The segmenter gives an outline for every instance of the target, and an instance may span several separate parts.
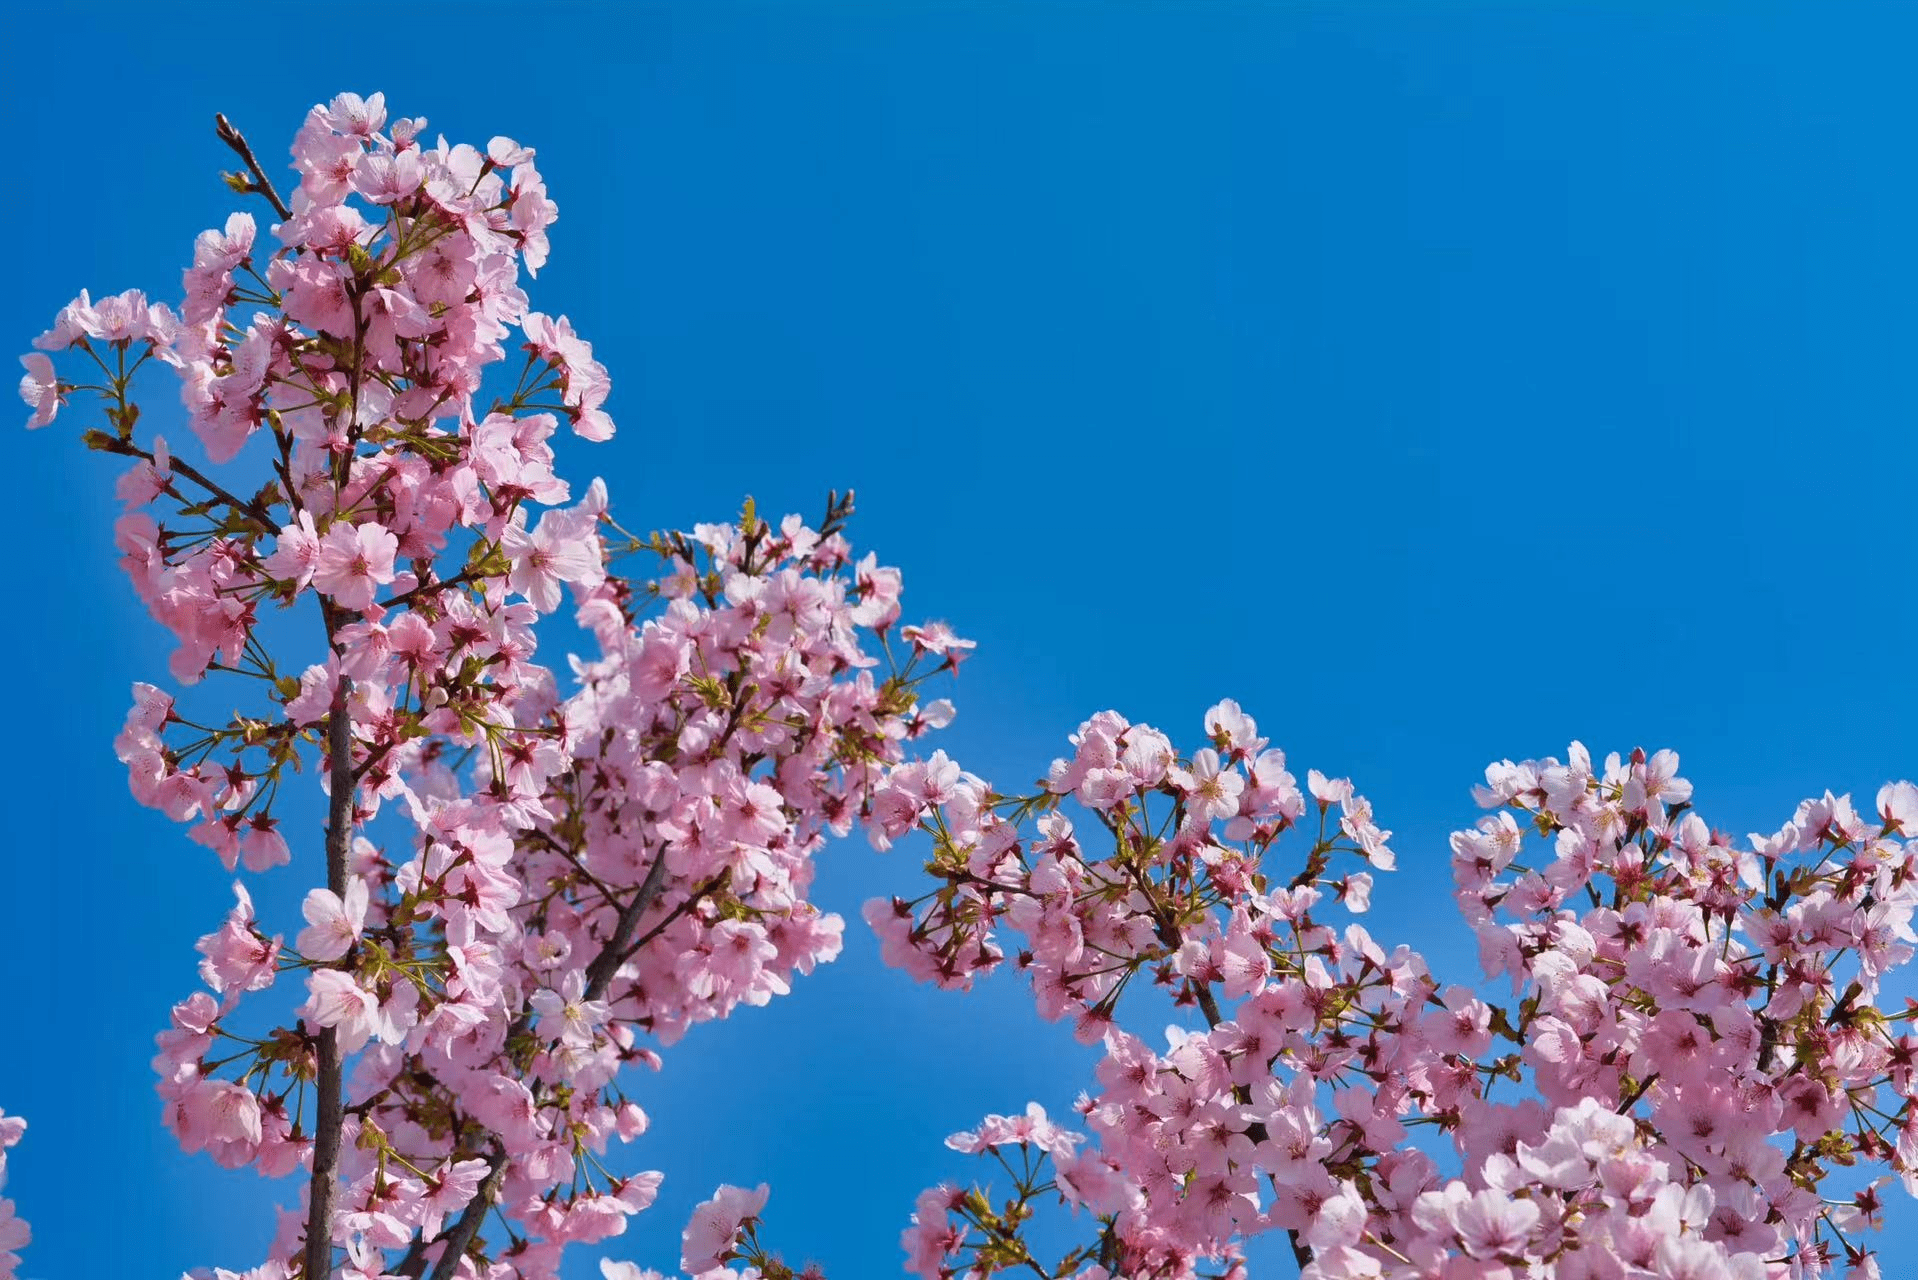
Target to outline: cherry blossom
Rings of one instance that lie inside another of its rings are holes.
[[[1101,1055],[1086,1092],[1057,1120],[1036,1102],[952,1134],[947,1147],[996,1166],[1011,1187],[940,1183],[902,1205],[907,1269],[937,1279],[1024,1270],[1083,1280],[1242,1279],[1253,1240],[1283,1239],[1307,1280],[1801,1280],[1878,1275],[1871,1245],[1891,1180],[1918,1195],[1918,1006],[1889,995],[1918,948],[1918,785],[1887,782],[1869,806],[1832,792],[1800,802],[1772,833],[1738,838],[1707,823],[1674,751],[1495,762],[1471,795],[1488,812],[1449,841],[1456,905],[1482,962],[1478,982],[1445,975],[1356,919],[1391,891],[1395,839],[1351,780],[1293,767],[1236,700],[1203,711],[1190,746],[1108,709],[1086,719],[1032,794],[1005,794],[923,739],[955,715],[926,685],[957,671],[975,647],[942,621],[902,623],[903,575],[850,544],[851,496],[831,495],[820,519],[762,517],[749,498],[736,520],[637,536],[621,526],[604,483],[574,491],[571,449],[611,436],[611,377],[567,319],[534,311],[521,283],[547,262],[559,211],[526,145],[426,142],[425,120],[390,116],[383,96],[344,94],[311,110],[295,136],[287,197],[230,124],[219,126],[274,221],[238,211],[195,240],[178,311],[134,291],[69,301],[23,359],[30,427],[82,417],[87,447],[123,461],[113,538],[133,592],[175,639],[167,686],[139,683],[115,746],[135,801],[163,813],[241,879],[154,1045],[161,1120],[186,1152],[300,1183],[267,1251],[246,1280],[553,1280],[573,1245],[602,1245],[654,1204],[664,1175],[612,1152],[646,1137],[645,1074],[699,1025],[771,1002],[842,950],[845,923],[811,899],[818,856],[857,826],[880,853],[912,844],[928,876],[922,893],[863,905],[887,962],[946,990],[1017,973],[1043,1016]],[[722,1186],[692,1214],[679,1263],[695,1280],[807,1278],[759,1241],[769,1187]],[[302,921],[261,920],[245,876],[305,875]],[[143,432],[136,385],[171,378],[192,438]],[[541,621],[564,611],[593,642],[562,677],[540,662]],[[317,778],[325,825],[289,835],[274,807],[283,789]],[[14,1276],[28,1229],[0,1199],[0,1280]],[[1031,1225],[1045,1210],[1075,1243],[1042,1259]],[[0,1185],[24,1122],[0,1114]],[[660,1275],[607,1257],[607,1280]]]
[[[14,1280],[21,1260],[17,1251],[32,1242],[28,1223],[18,1217],[13,1201],[0,1197],[0,1280]],[[7,1177],[8,1150],[18,1144],[27,1127],[26,1120],[17,1116],[9,1116],[0,1110],[0,1191],[5,1189]]]
[[[909,1271],[939,1280],[1027,1267],[1026,1225],[1048,1200],[1093,1215],[1086,1243],[1041,1267],[1049,1275],[1152,1277],[1237,1273],[1246,1241],[1284,1231],[1307,1280],[1551,1276],[1574,1280],[1709,1276],[1722,1280],[1878,1274],[1865,1233],[1880,1221],[1876,1188],[1842,1171],[1875,1164],[1918,1191],[1911,1007],[1873,1005],[1885,975],[1911,959],[1918,864],[1902,840],[1918,788],[1888,784],[1868,819],[1843,795],[1805,801],[1780,832],[1741,844],[1704,824],[1673,752],[1533,761],[1489,767],[1478,802],[1499,811],[1452,838],[1459,907],[1479,937],[1486,978],[1508,982],[1509,1003],[1458,982],[1440,985],[1417,955],[1317,919],[1322,904],[1363,910],[1375,890],[1369,873],[1339,871],[1341,857],[1390,870],[1388,838],[1350,782],[1307,771],[1319,830],[1286,870],[1275,863],[1277,843],[1309,814],[1243,708],[1226,701],[1203,716],[1209,744],[1161,766],[1164,735],[1107,711],[1085,722],[1037,795],[1005,798],[964,772],[935,802],[906,765],[874,796],[874,844],[888,848],[916,825],[931,839],[934,888],[918,900],[867,904],[887,959],[926,980],[958,988],[1014,959],[1042,1012],[1105,1047],[1096,1091],[1078,1101],[1084,1132],[994,1116],[948,1145],[995,1157],[1014,1180],[1007,1198],[944,1186],[925,1192],[903,1241]],[[1201,1016],[1204,1029],[1171,1028],[1160,1051],[1122,1027],[1119,999],[1143,977]],[[1416,1126],[1434,1126],[1463,1172],[1448,1179]],[[1493,1092],[1502,1079],[1525,1087],[1504,1101]],[[1072,804],[1093,819],[1082,836]]]

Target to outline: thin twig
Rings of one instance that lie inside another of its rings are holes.
[[[251,181],[244,189],[263,195],[283,221],[291,220],[291,211],[281,198],[260,165],[245,138],[222,114],[215,113],[216,135],[239,156],[251,175]]]
[[[409,604],[420,597],[478,580],[485,575],[472,568],[467,568],[452,576],[421,584],[381,602],[381,609],[390,610],[402,604]]]
[[[671,924],[696,908],[700,902],[713,893],[731,876],[730,870],[723,870],[695,889],[643,935],[633,940],[618,957],[617,964],[622,964],[629,960],[642,948],[657,937]]]
[[[236,513],[252,520],[268,533],[276,531],[278,527],[272,520],[267,509],[255,501],[242,500],[186,462],[177,458],[170,458],[168,465],[170,472],[184,476],[205,489],[212,498],[224,503]],[[109,438],[99,444],[100,451],[116,455],[140,458],[150,463],[155,462],[155,455],[127,440]]]
[[[655,902],[666,880],[666,851],[662,848],[633,899],[620,912],[613,932],[588,967],[584,999],[596,1000],[604,993],[624,958],[623,954],[642,916]],[[457,1221],[439,1238],[446,1243],[429,1280],[452,1280],[463,1256],[500,1191],[508,1156],[497,1137],[491,1145],[488,1174]],[[397,1275],[417,1276],[421,1272],[405,1270],[407,1264],[423,1265],[424,1249],[420,1248],[417,1254],[411,1248]],[[508,1034],[508,1042],[531,1025],[530,1015],[523,1013]]]

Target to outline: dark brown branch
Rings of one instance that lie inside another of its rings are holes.
[[[275,532],[279,527],[271,519],[267,509],[257,502],[251,502],[240,499],[188,463],[178,458],[170,458],[168,466],[171,472],[184,476],[200,486],[214,499],[224,503],[236,513],[254,521],[265,532]],[[150,463],[154,462],[156,456],[127,440],[122,440],[102,434],[96,446],[101,451],[116,455],[140,458]]]
[[[421,1237],[414,1240],[397,1265],[392,1268],[392,1274],[415,1280],[423,1273],[425,1264],[425,1253],[431,1242]]]
[[[403,604],[408,604],[421,597],[477,580],[484,575],[469,567],[452,576],[416,586],[381,603],[381,607],[388,610]]]
[[[825,515],[817,531],[822,539],[833,535],[841,530],[854,514],[855,492],[849,488],[842,497],[837,490],[830,490]]]
[[[452,1280],[462,1257],[499,1192],[504,1176],[507,1158],[503,1145],[495,1138],[489,1158],[489,1171],[460,1218],[442,1236],[446,1246],[433,1270],[431,1280]]]
[[[584,999],[595,1000],[603,995],[624,958],[624,953],[643,914],[655,903],[666,879],[666,851],[662,848],[632,900],[620,912],[613,932],[588,967]],[[430,1280],[452,1280],[466,1251],[497,1196],[505,1174],[507,1155],[497,1137],[491,1144],[488,1173],[462,1214],[440,1238],[446,1245],[432,1272]],[[417,1277],[423,1270],[425,1246],[416,1244],[407,1254],[396,1274]],[[522,1014],[508,1035],[508,1042],[530,1026],[530,1015]]]
[[[695,889],[643,935],[633,940],[619,956],[618,963],[622,964],[633,957],[642,948],[657,937],[675,921],[697,908],[700,903],[718,890],[731,875],[730,870],[723,870]]]
[[[1193,988],[1198,1003],[1210,1026],[1215,1028],[1223,1021],[1222,1012],[1212,992],[1210,982],[1200,982]],[[1301,1271],[1314,1260],[1311,1249],[1303,1243],[1297,1229],[1288,1229],[1288,1236],[1295,1260]],[[1255,1121],[1248,1126],[1247,1135],[1254,1143],[1266,1142],[1269,1135],[1263,1123]],[[1242,1088],[1237,1088],[1241,1101],[1249,1101],[1249,1097]]]
[[[344,1117],[342,1064],[336,1028],[323,1028],[318,1041],[316,1090],[317,1105],[303,1269],[304,1280],[323,1280],[331,1274],[332,1251],[331,1228],[337,1189],[335,1179]],[[328,888],[337,895],[345,894],[356,785],[351,760],[351,723],[346,704],[351,691],[351,678],[340,674],[327,720],[330,794],[326,849]],[[328,632],[333,630],[332,612],[327,610]]]
[[[627,949],[641,917],[654,903],[664,882],[666,869],[666,850],[662,847],[634,898],[620,913],[613,933],[586,971],[585,1000],[597,1000],[605,992],[618,968],[627,958]]]
[[[266,175],[244,137],[222,114],[215,113],[216,135],[238,155],[252,177],[241,189],[263,195],[283,221],[291,219],[291,212]]]
[[[1654,1071],[1643,1080],[1637,1083],[1633,1089],[1618,1105],[1614,1110],[1621,1115],[1626,1114],[1659,1078],[1659,1073]]]

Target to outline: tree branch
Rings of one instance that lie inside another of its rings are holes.
[[[420,597],[477,580],[484,575],[469,567],[452,576],[421,584],[381,602],[381,608],[389,610],[402,604],[409,604]]]
[[[499,1193],[507,1162],[504,1146],[495,1138],[489,1158],[490,1165],[488,1173],[460,1218],[442,1236],[446,1246],[433,1270],[431,1280],[452,1280],[464,1255],[486,1214]]]
[[[1223,1021],[1222,1013],[1208,981],[1195,986],[1195,996],[1209,1025],[1215,1028]],[[1297,1230],[1288,1228],[1287,1233],[1296,1263],[1302,1271],[1313,1259],[1311,1249],[1303,1243]],[[1254,1143],[1267,1141],[1269,1134],[1263,1123],[1255,1121],[1248,1126],[1247,1135]],[[1235,1086],[1235,1091],[1242,1101],[1249,1101],[1249,1095],[1242,1086]]]
[[[344,1117],[342,1064],[336,1028],[328,1027],[320,1033],[317,1055],[317,1109],[303,1268],[304,1280],[323,1280],[331,1274],[332,1252],[331,1226],[337,1190],[335,1180]],[[326,839],[327,885],[334,894],[343,896],[346,890],[347,860],[351,837],[355,785],[351,757],[351,726],[347,706],[352,680],[341,673],[333,697],[328,723],[330,803]],[[331,609],[326,612],[329,635],[334,630]]]
[[[613,933],[586,971],[585,1000],[597,1000],[605,992],[618,968],[627,959],[626,950],[640,919],[655,901],[664,883],[666,866],[666,850],[662,846],[634,898],[620,913]]]
[[[283,221],[290,220],[292,214],[266,175],[244,137],[221,113],[215,113],[216,135],[238,155],[251,175],[251,180],[242,189],[263,195]]]
[[[258,503],[240,499],[185,461],[177,458],[169,458],[168,468],[172,473],[184,476],[200,486],[214,499],[224,503],[236,513],[252,520],[266,533],[277,532],[278,526],[273,522],[267,509]],[[100,451],[120,456],[138,457],[152,464],[156,456],[129,441],[106,436],[96,446]],[[181,502],[187,501],[175,491]]]
[[[584,999],[595,1000],[603,995],[624,958],[624,953],[641,917],[656,901],[665,881],[666,853],[662,847],[633,899],[621,910],[612,933],[588,967]],[[440,1238],[446,1245],[432,1272],[429,1280],[452,1280],[467,1249],[498,1194],[504,1177],[508,1156],[497,1138],[493,1139],[489,1156],[489,1172],[459,1218]],[[425,1246],[417,1245],[410,1249],[396,1274],[418,1277],[423,1269]],[[508,1041],[531,1025],[530,1014],[522,1013],[508,1035]]]

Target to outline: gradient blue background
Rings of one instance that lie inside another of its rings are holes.
[[[1476,972],[1449,900],[1445,833],[1475,818],[1468,791],[1489,759],[1635,746],[1679,748],[1707,819],[1733,831],[1772,830],[1803,796],[1914,774],[1913,551],[1916,9],[1896,3],[1338,3],[677,4],[460,6],[431,21],[388,7],[21,7],[0,53],[10,217],[0,335],[20,351],[79,286],[173,297],[195,233],[228,210],[210,116],[227,111],[277,169],[305,107],[340,90],[375,91],[457,140],[506,133],[535,146],[563,214],[534,305],[571,315],[615,375],[616,442],[563,455],[571,475],[606,474],[627,522],[653,528],[728,517],[750,490],[764,511],[817,511],[827,487],[858,488],[855,540],[906,571],[908,615],[945,617],[980,642],[946,746],[1007,788],[1039,774],[1083,716],[1109,705],[1191,740],[1206,705],[1234,695],[1300,766],[1353,775],[1397,834],[1403,873],[1380,880],[1373,929]],[[32,1119],[9,1189],[36,1230],[27,1277],[157,1276],[258,1260],[278,1185],[180,1156],[160,1127],[147,1059],[169,1003],[194,988],[193,940],[225,912],[228,880],[210,855],[131,800],[110,748],[134,679],[163,677],[166,645],[112,567],[113,468],[70,439],[81,418],[11,439],[10,589],[9,864],[0,879],[0,1105]],[[640,1090],[656,1128],[623,1158],[669,1174],[661,1203],[609,1251],[670,1269],[687,1209],[720,1182],[772,1181],[771,1236],[843,1279],[897,1274],[897,1237],[917,1189],[976,1169],[941,1148],[944,1134],[1035,1097],[1060,1112],[1089,1080],[1089,1058],[1008,979],[960,999],[881,969],[857,904],[913,880],[913,860],[845,842],[828,853],[818,896],[850,919],[846,956],[773,1007],[697,1031]],[[312,823],[295,870],[257,883],[263,911],[287,928],[318,851]],[[1886,1275],[1918,1268],[1918,1212],[1894,1196]]]

